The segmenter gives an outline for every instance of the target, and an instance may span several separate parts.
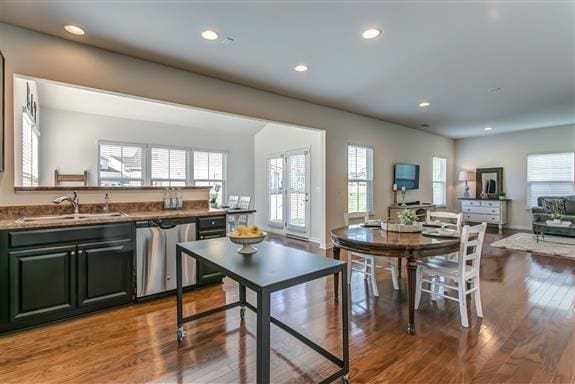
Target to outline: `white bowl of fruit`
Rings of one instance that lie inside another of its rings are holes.
[[[267,233],[261,230],[255,225],[247,227],[241,225],[234,231],[228,233],[228,237],[232,243],[242,245],[242,247],[237,249],[238,253],[247,255],[257,252],[257,248],[253,247],[254,244],[257,244],[263,241],[267,235]]]

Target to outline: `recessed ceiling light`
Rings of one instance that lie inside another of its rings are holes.
[[[85,34],[85,31],[81,28],[77,26],[73,25],[65,25],[64,28],[66,31],[72,34],[81,36]]]
[[[490,127],[486,127],[485,126],[484,131],[490,131],[493,129]]]
[[[430,106],[431,104],[431,103],[427,101],[423,101],[419,103],[419,107],[425,108],[426,107]]]
[[[294,69],[297,72],[304,72],[308,70],[310,68],[306,65],[300,64],[295,66]]]
[[[371,28],[366,30],[365,30],[362,35],[363,38],[366,39],[373,39],[381,35],[382,33],[382,31],[380,29],[376,28]]]
[[[211,41],[216,40],[219,38],[219,34],[216,32],[212,30],[204,30],[201,34],[201,35],[204,39],[209,40]]]

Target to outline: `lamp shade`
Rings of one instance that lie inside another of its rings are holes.
[[[459,173],[458,180],[461,181],[475,181],[475,173],[472,171],[460,171]]]

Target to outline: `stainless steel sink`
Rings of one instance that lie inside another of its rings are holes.
[[[107,213],[97,213],[71,214],[58,215],[48,216],[25,216],[21,217],[16,221],[21,223],[28,222],[53,221],[70,220],[83,220],[97,218],[115,217],[128,216],[125,212],[109,212]]]

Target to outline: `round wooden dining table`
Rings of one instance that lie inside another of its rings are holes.
[[[379,256],[398,258],[399,264],[398,270],[401,274],[401,260],[406,258],[409,315],[407,331],[411,335],[415,335],[414,312],[417,259],[451,253],[459,250],[460,239],[452,237],[437,237],[420,233],[389,232],[378,227],[366,227],[359,225],[351,225],[344,227],[337,228],[331,231],[331,238],[333,245],[333,254],[335,259],[340,259],[340,252],[342,248],[348,251]],[[334,291],[337,299],[339,293],[339,285],[337,275],[334,281]]]

